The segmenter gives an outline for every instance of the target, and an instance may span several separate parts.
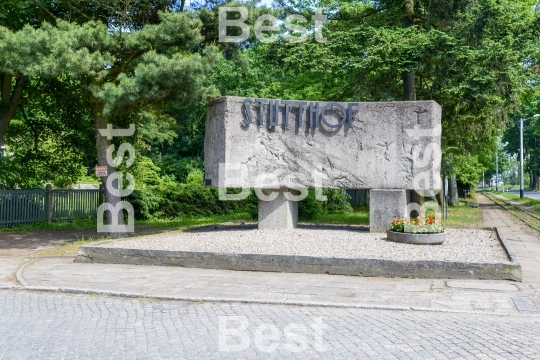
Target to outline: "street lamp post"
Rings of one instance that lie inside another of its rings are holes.
[[[499,173],[498,172],[498,149],[497,147],[496,156],[496,180],[495,178],[496,186],[496,192],[498,192]]]
[[[529,120],[536,117],[540,117],[540,114],[536,114],[531,117],[526,119],[522,118],[520,120],[520,198],[524,198],[524,184],[523,165],[523,122],[527,120]]]

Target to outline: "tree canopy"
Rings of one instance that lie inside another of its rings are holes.
[[[29,187],[50,180],[63,187],[76,180],[79,169],[105,163],[104,151],[110,144],[95,134],[95,130],[113,122],[119,128],[135,122],[137,131],[133,139],[122,139],[134,143],[138,153],[156,164],[160,174],[184,182],[189,172],[202,167],[205,100],[218,94],[291,99],[352,101],[435,100],[443,107],[443,171],[464,183],[474,183],[483,170],[493,169],[497,140],[508,127],[508,150],[515,152],[515,139],[511,136],[517,118],[537,112],[540,23],[538,2],[533,0],[421,0],[333,1],[278,0],[271,9],[252,2],[207,1],[192,3],[189,8],[184,1],[160,0],[38,0],[4,2],[0,11],[0,79],[2,85],[0,115],[0,138],[6,138],[10,156],[5,157],[0,182],[5,187]],[[308,38],[306,42],[286,42],[284,26],[275,43],[261,43],[252,33],[245,43],[220,43],[218,31],[219,6],[246,6],[249,10],[248,24],[252,25],[260,14],[271,14],[282,20],[289,14],[301,14],[307,18]],[[328,41],[321,43],[314,40],[314,22],[310,20],[317,7],[328,16],[322,32]],[[531,121],[526,133],[531,159],[536,159],[534,141],[537,122]],[[35,161],[32,172],[22,171],[24,161]],[[70,159],[69,166],[55,159]],[[535,160],[527,165],[535,169]]]

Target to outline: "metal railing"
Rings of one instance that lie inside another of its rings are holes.
[[[30,224],[41,221],[67,220],[71,219],[95,217],[97,213],[97,209],[102,200],[101,197],[102,191],[85,189],[79,190],[53,190],[48,184],[45,190],[0,190],[0,227],[5,226],[10,226],[22,224]]]

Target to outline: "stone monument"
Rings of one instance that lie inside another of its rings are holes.
[[[205,185],[223,188],[256,188],[259,195],[259,229],[290,229],[297,226],[298,207],[295,198],[301,189],[312,188],[370,189],[370,232],[386,231],[388,222],[399,216],[407,216],[406,190],[440,190],[440,164],[441,108],[435,101],[393,102],[317,102],[231,97],[223,97],[207,103],[205,145]]]

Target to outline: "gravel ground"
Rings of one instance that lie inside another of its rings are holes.
[[[362,258],[404,260],[428,260],[474,262],[490,263],[508,261],[508,257],[499,242],[495,233],[487,230],[465,229],[447,229],[447,240],[441,245],[415,245],[396,243],[388,240],[385,233],[371,233],[352,227],[335,227],[331,228],[307,227],[284,231],[260,231],[250,227],[241,228],[221,226],[217,228],[206,228],[193,231],[179,231],[115,241],[100,246],[120,248],[233,253],[297,255],[338,258]]]

